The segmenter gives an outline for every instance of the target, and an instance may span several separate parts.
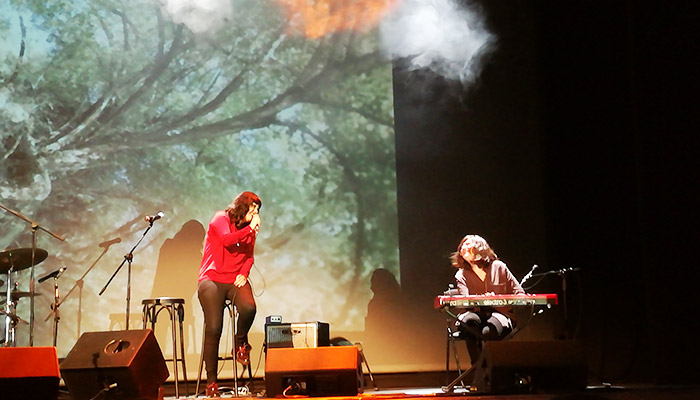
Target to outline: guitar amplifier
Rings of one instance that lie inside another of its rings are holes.
[[[330,345],[330,337],[329,324],[322,322],[307,322],[303,323],[291,323],[265,324],[265,336],[266,348],[313,348]]]

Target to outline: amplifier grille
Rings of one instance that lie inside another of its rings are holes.
[[[329,324],[322,322],[308,322],[304,323],[265,324],[265,339],[267,348],[313,348],[321,346],[330,346]]]

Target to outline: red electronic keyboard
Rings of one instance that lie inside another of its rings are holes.
[[[555,305],[559,302],[557,294],[523,294],[521,295],[441,295],[435,298],[434,305],[436,309],[444,307],[463,308],[468,308],[488,306],[489,307],[518,306],[530,306],[537,305],[546,306]]]

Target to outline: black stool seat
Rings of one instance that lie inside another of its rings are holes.
[[[157,298],[144,299],[142,302],[143,305],[161,305],[176,304],[180,304],[184,305],[185,300],[181,298],[165,297],[159,297]]]

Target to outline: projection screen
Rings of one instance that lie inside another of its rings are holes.
[[[161,296],[184,298],[188,369],[194,376],[201,347],[202,313],[195,293],[202,243],[209,219],[244,189],[262,197],[262,227],[257,241],[255,265],[250,277],[259,310],[251,333],[255,365],[263,339],[265,315],[281,315],[285,322],[323,321],[330,324],[332,335],[347,335],[350,341],[363,340],[373,275],[391,287],[399,287],[396,186],[391,63],[379,51],[376,29],[370,14],[352,19],[355,25],[337,24],[330,14],[301,8],[305,2],[242,0],[230,1],[102,0],[55,2],[9,0],[0,5],[0,158],[0,204],[12,211],[0,210],[0,251],[32,248],[32,222],[36,222],[36,247],[47,251],[49,257],[34,267],[35,280],[63,267],[67,268],[58,280],[60,317],[56,339],[59,358],[66,355],[83,332],[125,329],[127,304],[131,329],[141,329],[141,300]],[[54,279],[35,284],[33,345],[50,346],[54,336]],[[21,266],[15,273],[0,275],[0,280],[16,282],[18,291],[30,291],[30,266]],[[22,296],[16,304],[16,313],[23,321],[30,321],[30,299]],[[15,329],[17,346],[27,346],[30,326],[20,321]],[[166,324],[158,325],[156,335],[166,354],[171,352]],[[165,215],[150,227],[143,217],[160,211]],[[132,263],[125,262],[134,246]]]

